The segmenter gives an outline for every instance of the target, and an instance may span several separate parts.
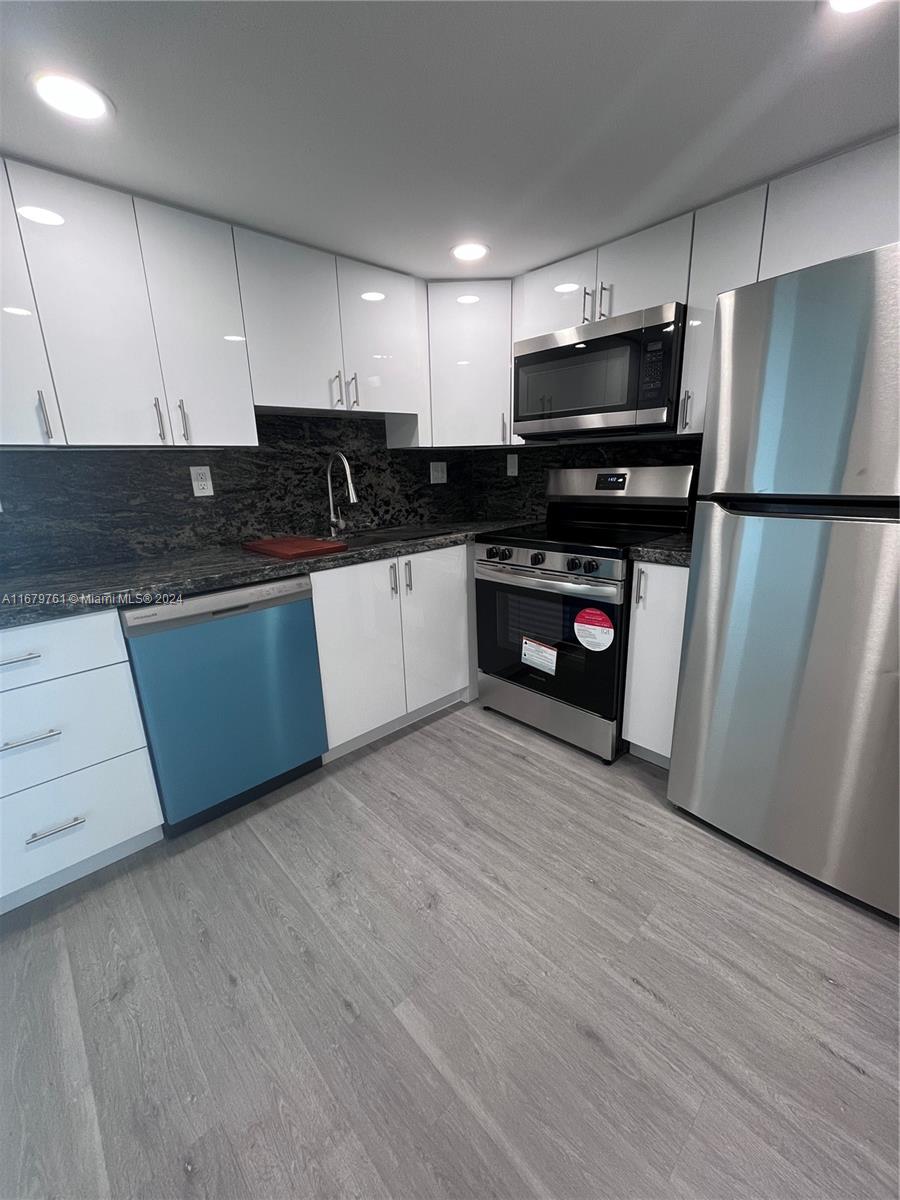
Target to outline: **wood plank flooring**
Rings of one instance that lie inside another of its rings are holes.
[[[0,1024],[0,1198],[263,1198],[637,1200],[877,1200],[897,1193],[897,934],[895,926],[788,873],[671,810],[664,801],[664,773],[629,756],[610,767],[499,716],[469,705],[332,764],[254,805],[11,914],[0,925],[2,1020]]]

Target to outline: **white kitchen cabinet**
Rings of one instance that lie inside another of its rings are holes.
[[[432,412],[432,441],[434,446],[475,446],[508,444],[510,436],[511,381],[510,336],[510,281],[466,281],[428,284],[429,334]],[[459,296],[478,296],[478,303],[458,303]]]
[[[632,591],[634,601],[631,614],[623,721],[623,736],[632,744],[667,759],[671,750],[689,571],[684,567],[652,563],[635,563]]]
[[[329,747],[338,746],[407,713],[403,657],[399,568],[394,558],[316,572],[311,577],[320,667]]]
[[[41,621],[0,630],[0,693],[69,675],[90,670],[128,660],[118,615],[114,609],[98,613],[88,613],[53,621]]]
[[[772,181],[769,189],[759,278],[764,279],[898,241],[900,234],[898,183],[898,137],[891,136]]]
[[[466,687],[469,682],[467,547],[460,545],[406,556],[400,559],[403,641],[408,711],[412,712]]]
[[[26,444],[41,445],[65,444],[65,437],[47,357],[12,198],[4,168],[0,182],[2,197],[0,240],[0,319],[2,323],[0,366],[0,445]]]
[[[257,407],[348,411],[345,392],[336,263],[333,255],[240,227],[233,228],[254,398]]]
[[[124,194],[10,160],[7,168],[60,409],[70,445],[157,445],[172,442],[132,198]],[[44,210],[60,223],[38,223],[21,215],[26,207]]]
[[[430,441],[430,411],[427,334],[427,296],[424,282],[402,274],[344,258],[337,258],[340,309],[348,409],[374,412],[415,414],[429,426],[429,439],[421,439],[423,445]]]
[[[597,254],[597,316],[616,316],[675,301],[686,303],[690,264],[693,215],[689,213],[599,247]]]
[[[527,273],[513,280],[512,297],[513,342],[583,324],[594,319],[597,258],[596,250],[592,249]]]
[[[258,445],[231,225],[137,198],[134,203],[173,436],[176,446]]]
[[[766,186],[761,186],[697,211],[695,217],[682,373],[682,392],[679,433],[699,433],[703,429],[709,368],[712,346],[716,300],[719,294],[757,281],[766,201]]]

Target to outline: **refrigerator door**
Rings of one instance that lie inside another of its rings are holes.
[[[896,581],[900,564],[900,530],[892,523],[731,514],[714,502],[698,503],[691,575],[668,796],[671,802],[765,853],[886,912],[898,914],[898,606]]]
[[[891,497],[899,492],[897,383],[900,360],[898,277],[900,250],[897,244],[756,283],[718,297],[698,494]]]

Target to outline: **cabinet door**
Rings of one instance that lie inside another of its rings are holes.
[[[467,549],[463,545],[411,555],[400,560],[401,573],[403,640],[408,711],[413,711],[466,687],[469,682],[467,567]]]
[[[335,256],[243,228],[233,228],[255,405],[266,407],[346,411]]]
[[[348,408],[387,413],[418,413],[426,419],[430,408],[427,363],[427,297],[424,283],[409,276],[338,257],[338,280]]]
[[[69,444],[89,445],[157,445],[172,442],[132,200],[131,196],[16,162],[8,162],[9,176],[36,300]],[[40,223],[21,216],[25,207],[43,209],[58,220],[55,224]]]
[[[758,272],[767,189],[762,186],[697,211],[695,218],[683,363],[680,432],[699,433],[703,427],[717,294],[756,282]]]
[[[693,214],[686,214],[600,247],[598,251],[597,283],[598,295],[598,316],[616,316],[675,301],[686,302],[687,298],[693,218]]]
[[[511,392],[510,347],[510,281],[467,281],[457,283],[431,283],[428,287],[433,446],[476,446],[505,444],[509,441]],[[459,303],[459,296],[478,296],[478,303]]]
[[[513,283],[513,342],[586,323],[594,319],[594,296],[596,281],[596,250],[593,249],[516,277]]]
[[[689,572],[688,568],[650,563],[635,563],[632,598],[639,601],[632,606],[622,735],[630,742],[668,758],[671,748]]]
[[[398,562],[394,558],[314,573],[311,578],[329,748],[334,748],[407,713],[404,676]]]
[[[257,445],[257,437],[231,225],[136,198],[135,209],[172,428],[176,445]]]
[[[898,219],[898,140],[895,135],[770,182],[759,279],[765,279],[844,256],[855,254],[900,240]]]
[[[0,297],[3,353],[0,357],[0,444],[65,444],[65,438],[21,240],[15,211],[6,175],[3,169],[0,184],[2,206],[0,236]]]

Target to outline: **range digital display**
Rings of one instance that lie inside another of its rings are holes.
[[[595,485],[595,490],[611,491],[620,491],[625,490],[627,482],[627,474],[618,472],[602,472],[597,474]]]

